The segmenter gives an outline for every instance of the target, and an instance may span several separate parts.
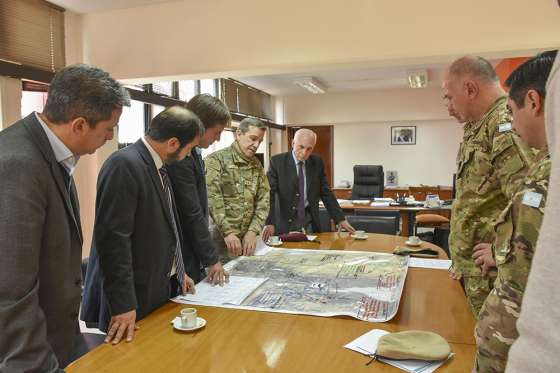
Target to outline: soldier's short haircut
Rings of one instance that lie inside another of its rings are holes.
[[[536,90],[543,100],[546,96],[546,84],[554,62],[555,53],[544,53],[536,56],[523,63],[512,72],[505,82],[506,86],[509,87],[509,96],[519,108],[524,107],[525,96],[529,90]]]
[[[166,141],[172,138],[177,138],[182,147],[193,141],[197,136],[201,136],[204,132],[204,128],[199,118],[193,113],[184,107],[178,106],[173,106],[163,111],[154,117],[151,122],[148,129],[147,136],[158,142]]]
[[[47,101],[44,108],[43,113],[49,121],[55,124],[66,123],[80,117],[84,117],[92,129],[98,122],[110,119],[113,111],[130,105],[130,98],[127,90],[123,87],[106,72],[99,68],[83,64],[76,64],[64,68],[57,72],[49,85]]]
[[[469,77],[488,82],[499,82],[499,78],[490,62],[479,56],[465,56],[453,62],[449,68],[449,74],[461,77]]]
[[[245,118],[240,122],[238,130],[243,134],[247,133],[249,131],[250,127],[255,127],[261,129],[265,129],[266,131],[267,126],[260,120],[256,118]]]
[[[231,116],[228,108],[225,103],[216,97],[208,94],[198,94],[191,99],[186,105],[187,108],[198,116],[206,129],[209,129],[219,125],[225,124],[227,126],[231,121]]]

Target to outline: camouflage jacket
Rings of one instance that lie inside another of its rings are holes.
[[[257,158],[248,158],[241,151],[238,145],[236,141],[229,147],[218,151],[210,155],[205,159],[206,171],[206,180],[208,191],[209,211],[214,223],[222,235],[235,234],[240,238],[249,230],[259,234],[263,224],[269,213],[270,187],[262,166]]]
[[[516,323],[521,311],[522,302],[542,222],[547,195],[548,185],[551,163],[547,149],[540,151],[534,164],[529,171],[523,183],[513,198],[501,214],[497,222],[494,249],[498,273],[494,284],[494,288],[489,294],[482,307],[476,329],[477,352],[476,361],[478,371],[485,372],[504,371],[510,347],[518,337]]]
[[[480,276],[480,269],[475,266],[471,256],[473,247],[480,242],[493,242],[495,237],[494,230],[494,223],[513,195],[516,188],[522,181],[534,158],[534,153],[511,129],[511,115],[507,105],[507,97],[500,97],[480,121],[466,123],[464,131],[464,137],[457,156],[456,197],[452,207],[451,228],[449,243],[455,271],[459,274]]]
[[[548,150],[544,149],[539,152],[535,161],[519,190],[501,214],[496,224],[496,239],[494,245],[494,252],[498,273],[495,285],[498,293],[505,291],[508,296],[524,291],[542,220],[546,201],[551,164]],[[522,299],[518,299],[520,305]]]

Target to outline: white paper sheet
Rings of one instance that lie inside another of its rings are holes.
[[[223,284],[225,286],[213,285],[205,281],[199,282],[196,286],[196,294],[181,295],[172,300],[180,303],[186,303],[190,304],[195,303],[213,304],[217,305],[224,304],[240,305],[248,296],[269,278],[261,278],[234,276],[230,276],[229,283]]]
[[[408,360],[396,360],[379,357],[376,359],[381,362],[389,364],[407,372],[414,373],[432,373],[450,358],[453,356],[452,352],[446,360],[438,361]],[[361,336],[344,346],[344,347],[372,357],[377,350],[379,340],[383,335],[390,334],[386,330],[374,329],[369,332]]]
[[[409,267],[422,268],[437,269],[448,270],[450,267],[452,262],[449,260],[436,259],[424,258],[410,257],[409,262]]]
[[[267,245],[263,241],[260,235],[257,239],[255,252],[254,255],[256,256],[260,256],[265,255],[270,252],[276,250],[275,248]]]
[[[370,206],[375,207],[386,207],[390,206],[390,202],[372,202],[370,205]]]

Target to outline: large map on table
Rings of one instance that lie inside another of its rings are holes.
[[[233,278],[250,279],[259,286],[247,295],[243,295],[239,302],[229,301],[220,302],[218,298],[227,299],[228,286],[215,290],[221,294],[214,299],[189,301],[189,297],[179,297],[174,300],[183,303],[207,305],[263,311],[327,316],[346,315],[371,322],[383,322],[391,319],[397,312],[408,268],[408,258],[384,253],[322,250],[278,249],[261,256],[241,257],[227,264]]]

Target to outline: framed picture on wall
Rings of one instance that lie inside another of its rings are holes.
[[[391,145],[416,145],[416,126],[391,126]]]

